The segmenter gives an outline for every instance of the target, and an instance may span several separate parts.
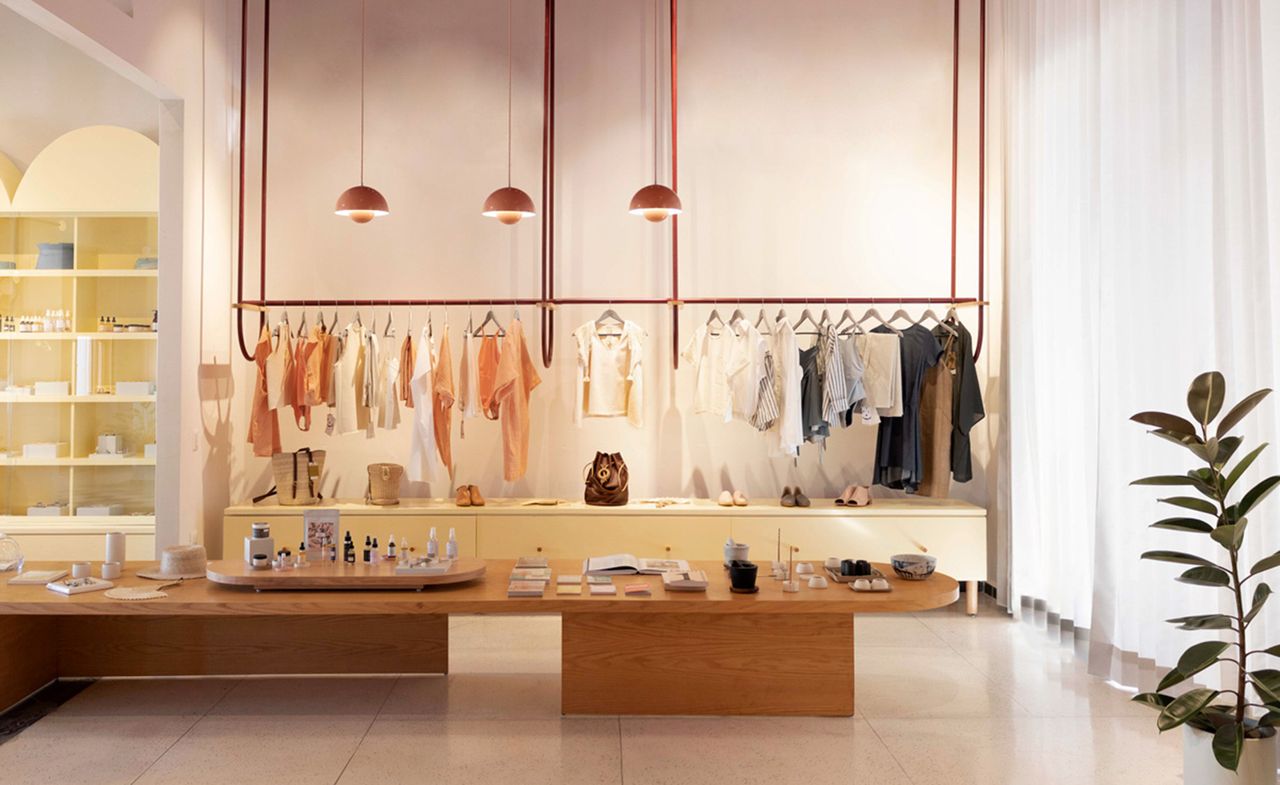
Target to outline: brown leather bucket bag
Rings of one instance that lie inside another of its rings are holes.
[[[584,499],[587,504],[601,506],[622,506],[628,502],[628,469],[620,453],[610,453],[597,452],[593,462],[586,467]]]

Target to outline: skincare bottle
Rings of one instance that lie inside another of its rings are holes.
[[[438,550],[439,544],[435,527],[430,527],[429,536],[427,546],[427,558],[430,560],[435,560],[438,556]]]
[[[449,560],[456,560],[458,556],[458,542],[457,544],[455,529],[451,528],[449,532],[449,537],[446,546],[446,558]]]
[[[295,560],[295,566],[300,567],[308,566],[308,553],[306,547],[306,541],[301,541]]]
[[[387,550],[386,557],[388,561],[394,561],[397,559],[395,539],[393,534],[388,537],[387,544]]]
[[[349,531],[346,531],[343,545],[344,563],[349,564],[354,564],[356,559],[355,546]]]
[[[402,537],[398,546],[398,559],[400,563],[404,563],[410,560],[410,549],[408,548],[404,538]]]
[[[378,541],[375,536],[372,541],[371,558],[372,563],[379,563],[381,560]]]
[[[370,550],[371,546],[371,541],[368,535],[366,537],[366,541],[362,553],[362,559],[363,563],[367,564],[371,562],[371,554]]]

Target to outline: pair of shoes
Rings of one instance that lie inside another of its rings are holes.
[[[804,494],[798,485],[794,490],[789,486],[784,487],[781,497],[780,502],[783,507],[802,507],[806,508],[810,506],[810,499]]]
[[[459,485],[456,492],[455,503],[457,507],[481,506],[485,506],[485,500],[476,485]]]
[[[845,506],[860,507],[869,505],[871,502],[868,486],[862,486],[848,485],[840,496],[835,499],[836,506]]]
[[[740,491],[736,491],[731,492],[725,489],[718,497],[717,502],[720,506],[728,507],[735,506],[744,507],[748,505],[748,498]]]

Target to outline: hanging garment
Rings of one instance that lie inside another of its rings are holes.
[[[308,340],[312,348],[306,355],[303,376],[304,389],[303,394],[303,402],[310,406],[317,406],[326,403],[326,389],[324,385],[327,341],[325,333],[317,326],[312,329]],[[329,359],[330,367],[332,360],[331,355]]]
[[[861,409],[864,425],[878,424],[881,417],[902,416],[902,379],[900,337],[892,332],[882,332],[877,328],[871,332],[855,336],[855,346],[864,366],[863,381],[866,403]]]
[[[844,372],[848,406],[843,412],[839,422],[848,428],[856,419],[861,419],[860,410],[866,399],[866,395],[863,380],[865,369],[861,358],[857,351],[856,344],[853,336],[838,337],[838,347]]]
[[[849,406],[848,393],[842,355],[838,347],[838,338],[834,325],[827,323],[822,327],[818,345],[818,362],[819,376],[822,387],[822,416],[829,432],[831,426],[841,422],[845,411]]]
[[[331,407],[336,406],[334,379],[337,359],[341,350],[341,343],[338,336],[326,330],[322,330],[320,338],[322,355],[320,362],[320,369],[319,390],[324,403]]]
[[[765,357],[768,352],[767,342],[756,328],[744,320],[736,320],[730,324],[728,332],[728,350],[725,366],[726,382],[729,391],[730,407],[729,417],[751,422],[758,406],[761,381],[765,376]]]
[[[337,354],[333,376],[333,395],[336,412],[336,429],[339,434],[347,434],[365,430],[367,426],[367,411],[361,404],[360,394],[363,388],[364,330],[360,325],[353,323],[347,326],[342,335],[340,346]],[[361,420],[361,412],[365,412],[365,419]]]
[[[728,420],[732,416],[730,395],[727,374],[728,346],[730,331],[726,329],[712,331],[705,324],[698,327],[682,353],[682,359],[690,363],[695,373],[694,414],[709,413]]]
[[[386,336],[384,340],[384,346],[380,351],[382,368],[379,373],[378,406],[378,426],[386,430],[397,429],[401,421],[399,391],[398,387],[401,376],[401,351],[394,336]]]
[[[954,480],[958,482],[968,482],[973,478],[970,438],[971,429],[986,416],[973,354],[972,336],[964,325],[957,321],[949,324],[958,334],[954,340],[954,354],[952,398],[952,429],[950,443],[950,469]],[[939,327],[934,332],[936,337],[940,331]]]
[[[291,383],[293,387],[292,405],[296,426],[303,431],[309,431],[311,423],[310,407],[306,404],[307,392],[307,370],[309,363],[309,357],[313,354],[316,345],[300,332],[296,341],[293,360],[291,368]]]
[[[517,318],[512,320],[504,339],[495,384],[494,398],[501,411],[504,463],[504,479],[511,481],[519,480],[526,474],[530,433],[529,400],[531,392],[541,381],[525,343],[522,322]]]
[[[421,482],[432,482],[438,474],[439,458],[434,439],[433,372],[433,348],[429,324],[423,328],[415,349],[415,364],[411,374],[411,384],[413,396],[413,429],[408,470],[410,481]]]
[[[485,419],[498,420],[500,403],[496,395],[497,378],[500,358],[498,339],[494,336],[482,336],[477,354],[477,384],[478,402]]]
[[[776,377],[772,352],[766,352],[764,359],[764,374],[760,380],[756,410],[749,421],[759,431],[767,431],[774,423],[779,415],[779,409],[778,398],[775,387]]]
[[[819,362],[820,347],[815,346],[798,351],[799,364],[802,372],[800,393],[803,436],[805,442],[822,444],[829,433],[829,426],[823,418],[823,392]]]
[[[292,339],[287,322],[282,321],[277,327],[276,341],[267,360],[266,371],[266,379],[268,394],[268,406],[272,409],[278,409],[288,404],[291,397],[291,389],[287,382],[288,372],[292,365],[292,356],[293,352]]]
[[[398,399],[408,408],[413,408],[412,376],[416,363],[416,353],[413,336],[411,331],[405,338],[399,350],[399,365],[400,373],[397,380],[398,390]]]
[[[257,368],[247,442],[253,445],[254,455],[258,457],[270,457],[281,450],[277,411],[269,406],[269,389],[267,369],[272,347],[270,330],[264,325],[255,352],[255,361]]]
[[[954,378],[956,363],[955,337],[943,331],[941,335],[935,330],[934,337],[944,345],[939,361],[925,371],[920,410],[920,434],[923,472],[917,491],[918,495],[944,499],[949,495],[951,476],[950,459]]]
[[[373,330],[366,330],[365,335],[363,364],[361,370],[361,394],[363,405],[362,409],[358,409],[358,415],[368,438],[374,438],[377,416],[377,407],[379,400],[379,373],[381,362],[378,337]]]
[[[902,417],[882,417],[877,436],[876,459],[874,483],[890,488],[915,492],[923,477],[923,463],[920,434],[920,403],[925,371],[936,364],[943,349],[932,333],[924,327],[914,325],[902,331],[900,342],[900,366],[902,370],[903,412]],[[873,333],[889,330],[886,326],[874,328]]]
[[[441,334],[437,357],[433,365],[432,384],[433,426],[435,442],[439,456],[447,472],[452,476],[453,466],[451,448],[451,440],[452,408],[454,404],[454,389],[449,331],[447,324]]]
[[[577,348],[577,378],[575,388],[574,423],[581,427],[584,417],[626,417],[631,425],[638,428],[643,426],[643,385],[642,362],[644,331],[634,322],[624,321],[619,335],[600,336],[595,322],[587,322],[574,330],[573,335]]]
[[[779,413],[771,432],[770,452],[772,456],[793,458],[797,456],[801,444],[805,441],[802,410],[802,379],[803,373],[799,360],[799,351],[794,329],[786,320],[782,320],[774,328],[771,354],[774,360],[775,390],[777,394]]]
[[[479,385],[477,373],[477,364],[473,345],[476,340],[469,325],[462,336],[462,353],[459,371],[459,389],[457,399],[457,403],[461,419],[460,436],[465,439],[465,428],[466,420],[478,416],[479,412]]]

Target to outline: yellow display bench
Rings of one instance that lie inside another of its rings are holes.
[[[783,508],[776,502],[754,502],[746,507],[723,507],[704,499],[666,506],[637,502],[621,507],[596,507],[569,501],[554,506],[534,505],[522,499],[490,499],[484,507],[458,507],[448,500],[406,499],[390,508],[341,499],[310,508],[269,504],[231,506],[225,511],[220,554],[211,543],[212,557],[238,558],[254,521],[268,522],[277,544],[295,547],[302,537],[304,511],[311,508],[339,510],[341,532],[350,531],[359,545],[366,536],[377,537],[382,545],[391,533],[417,547],[424,547],[430,527],[435,527],[442,543],[455,528],[461,556],[509,560],[528,555],[580,559],[586,555],[630,553],[640,557],[667,556],[689,560],[721,560],[726,539],[749,544],[752,559],[767,562],[775,557],[778,537],[798,549],[796,559],[819,562],[830,556],[885,562],[897,553],[926,552],[938,558],[938,569],[965,583],[968,611],[975,614],[979,582],[987,578],[986,509],[965,502],[923,498],[877,500],[866,508],[837,507],[831,499],[814,499],[810,508]]]

